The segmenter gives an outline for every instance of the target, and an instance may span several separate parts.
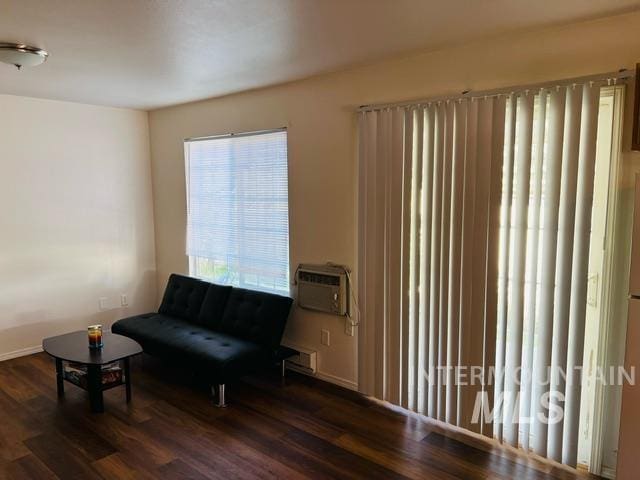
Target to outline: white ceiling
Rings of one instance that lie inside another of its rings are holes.
[[[41,0],[0,0],[0,40],[29,43],[49,50],[50,58],[44,65],[19,72],[12,66],[0,64],[0,93],[48,98],[96,104],[150,109],[279,83],[368,62],[406,51],[430,49],[519,29],[528,29],[630,11],[640,7],[639,0]]]

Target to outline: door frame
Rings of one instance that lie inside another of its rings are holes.
[[[604,247],[603,274],[602,278],[603,284],[601,295],[602,314],[598,334],[598,343],[596,353],[596,368],[605,368],[608,363],[609,353],[609,329],[613,315],[613,302],[615,301],[612,283],[614,258],[617,252],[614,240],[614,231],[618,216],[618,201],[622,156],[623,117],[626,85],[607,87],[611,89],[614,97],[613,106],[613,117],[609,179]],[[589,472],[600,475],[602,471],[605,429],[603,428],[606,415],[605,408],[607,391],[606,386],[596,379],[595,386],[591,448],[589,460]]]

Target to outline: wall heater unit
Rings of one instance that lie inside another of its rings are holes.
[[[295,346],[289,346],[298,352],[298,354],[286,359],[286,364],[287,368],[309,374],[315,374],[317,370],[317,352],[315,351],[302,348]]]

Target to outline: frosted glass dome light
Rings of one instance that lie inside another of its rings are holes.
[[[23,44],[0,42],[0,61],[15,66],[20,70],[23,66],[30,67],[39,65],[45,62],[49,54],[45,50],[35,47]]]

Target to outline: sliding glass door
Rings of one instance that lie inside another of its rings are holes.
[[[606,232],[609,219],[610,192],[616,116],[615,101],[623,87],[609,87],[606,81],[584,81],[475,97],[444,100],[364,111],[360,118],[359,216],[360,220],[359,292],[362,308],[361,388],[364,392],[453,425],[457,425],[572,466],[587,458],[594,415],[588,413],[598,394],[592,381],[583,382],[583,367],[593,366],[593,356],[601,358],[598,327],[606,297],[600,280],[607,267]]]

